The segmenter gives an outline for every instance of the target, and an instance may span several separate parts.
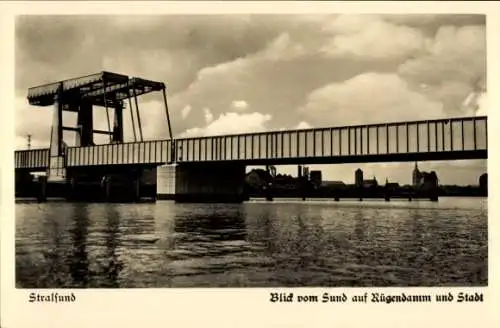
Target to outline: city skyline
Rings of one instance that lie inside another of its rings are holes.
[[[389,183],[397,183],[401,185],[406,185],[410,186],[415,185],[415,171],[413,170],[408,173],[410,182],[404,182],[394,179],[390,176],[378,177],[375,174],[371,175],[367,174],[361,169],[357,167],[352,173],[351,179],[344,180],[340,179],[335,179],[335,175],[329,179],[322,178],[322,182],[341,182],[347,185],[356,185],[356,171],[361,170],[361,181],[370,180],[376,180],[379,185],[383,185],[388,182]],[[418,169],[421,174],[426,173],[435,172],[437,176],[439,185],[446,185],[469,186],[479,186],[481,177],[484,174],[488,175],[486,172],[477,177],[477,179],[475,183],[465,185],[453,184],[445,184],[441,183],[439,177],[439,173],[429,166],[427,170],[421,170],[419,162],[416,162],[412,165],[417,165]],[[313,166],[318,166],[316,165],[301,165],[303,170],[307,168],[308,173],[311,172],[320,172],[321,176],[324,172],[320,170],[314,170],[310,168]],[[298,177],[297,172],[293,173],[284,172],[280,171],[276,171],[276,175],[281,175],[285,176]],[[355,166],[360,164],[352,164]],[[251,170],[247,170],[248,174]]]
[[[485,17],[480,15],[248,15],[216,16],[181,15],[137,17],[124,16],[18,17],[16,28],[16,148],[26,148],[26,135],[30,133],[32,148],[47,147],[52,114],[50,109],[36,109],[27,105],[25,96],[28,87],[103,70],[114,71],[163,81],[167,84],[174,134],[178,136],[193,136],[340,125],[486,114],[485,97],[486,65]],[[412,167],[411,163],[311,165],[311,170],[323,170],[325,178],[349,180],[354,167],[361,167],[368,175],[391,176],[403,183],[412,182],[407,173]],[[437,162],[422,163],[422,168],[433,167],[445,184],[476,184],[479,176],[487,171],[485,160],[471,161]],[[140,106],[145,139],[168,137],[163,109],[158,99],[147,98]],[[103,110],[95,112],[96,128],[106,128]],[[130,121],[125,120],[125,139],[131,139]],[[277,169],[283,173],[295,172],[295,166],[282,166]],[[71,145],[72,134],[64,135]],[[77,119],[68,115],[69,121]]]

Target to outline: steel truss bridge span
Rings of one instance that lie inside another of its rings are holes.
[[[248,165],[319,164],[338,163],[444,160],[487,159],[487,116],[430,120],[387,123],[297,130],[278,131],[188,138],[119,143],[91,146],[66,148],[64,153],[65,167],[74,167],[110,165],[158,165],[170,163],[225,162],[239,162]],[[49,153],[48,149],[15,151],[15,169],[43,170],[47,168]]]

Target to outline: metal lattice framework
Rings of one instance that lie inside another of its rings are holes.
[[[99,73],[89,75],[65,80],[29,88],[27,97],[30,105],[39,106],[49,106],[54,104],[54,99],[60,86],[64,96],[65,110],[72,111],[78,110],[70,105],[86,101],[98,106],[106,106],[113,107],[120,101],[130,98],[134,94],[137,96],[155,91],[160,91],[165,89],[165,84],[161,82],[152,81],[134,77],[130,78],[125,75],[103,71]]]
[[[137,97],[149,93],[161,91],[163,94],[170,138],[172,138],[172,133],[166,94],[166,87],[164,83],[136,77],[131,77],[120,74],[103,71],[98,73],[42,85],[29,88],[27,98],[30,105],[43,107],[54,105],[58,97],[61,104],[61,110],[66,111],[77,112],[81,110],[81,104],[84,103],[91,106],[98,106],[105,107],[106,111],[110,108],[121,107],[124,101],[128,99],[134,135],[134,140],[137,140],[133,110],[134,103],[138,128],[139,140],[143,141],[138,102]],[[109,121],[109,115],[107,112],[108,118],[108,131],[93,130],[93,133],[102,134],[112,134]],[[78,132],[78,128],[61,126],[62,130]]]

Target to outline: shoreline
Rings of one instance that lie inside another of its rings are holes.
[[[303,200],[299,197],[274,196],[274,200],[314,201],[316,200],[321,201],[329,200],[336,202],[343,201],[360,201],[358,197],[343,197],[336,201],[334,198],[326,196],[317,196],[307,197]],[[39,203],[36,197],[15,197],[15,204]],[[469,198],[488,199],[488,196],[470,195],[443,195],[439,198]],[[171,195],[159,194],[156,201],[173,201]],[[251,197],[244,202],[260,201],[258,202],[273,202],[266,200],[265,196],[260,197]],[[51,197],[46,200],[46,202],[66,202],[66,199],[59,197]],[[363,197],[362,201],[383,201],[384,197]],[[408,199],[403,197],[395,197],[390,199],[393,201],[403,201],[408,202]],[[429,198],[413,198],[412,201],[429,201]],[[140,201],[134,204],[149,203],[153,202]],[[84,203],[95,203],[93,202],[81,202]],[[99,203],[105,203],[104,201]]]

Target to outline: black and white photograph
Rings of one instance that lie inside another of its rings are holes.
[[[15,287],[19,289],[200,288],[357,287],[488,287],[488,183],[487,20],[485,14],[407,14],[318,13],[314,14],[277,14],[19,15],[15,17],[14,189],[15,253]]]

